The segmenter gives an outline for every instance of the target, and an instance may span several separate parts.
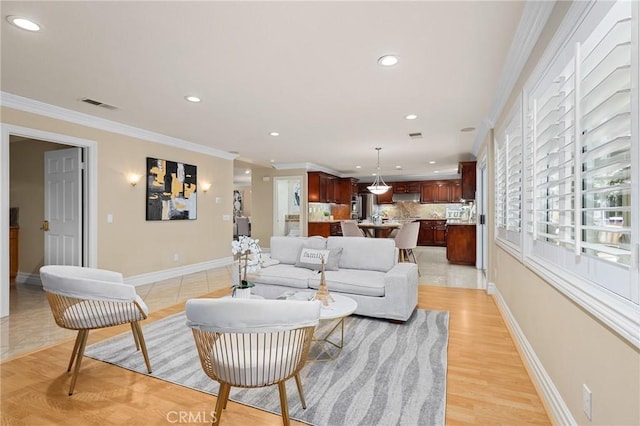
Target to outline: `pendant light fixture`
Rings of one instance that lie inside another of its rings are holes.
[[[366,187],[370,192],[376,195],[383,194],[388,191],[391,187],[386,184],[383,179],[381,175],[380,162],[380,152],[381,148],[377,147],[376,149],[378,153],[377,156],[377,168],[375,181],[369,186]]]

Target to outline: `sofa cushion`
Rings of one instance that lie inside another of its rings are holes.
[[[326,249],[326,240],[324,237],[316,236],[307,238],[305,237],[296,237],[272,236],[270,242],[270,252],[271,258],[277,260],[283,264],[295,265],[298,260],[301,250],[304,246],[316,249]]]
[[[303,268],[298,268],[291,265],[281,263],[279,264],[261,269],[259,274],[252,275],[250,281],[257,284],[264,284],[277,285],[296,288],[307,289],[309,279],[319,275],[318,272]]]
[[[296,267],[300,267],[318,271],[322,269],[322,257],[325,257],[325,271],[334,271],[339,269],[339,262],[342,248],[326,249],[315,249],[306,247],[302,247],[299,258],[295,265]]]
[[[377,296],[381,297],[385,295],[385,273],[377,271],[358,270],[346,269],[341,269],[337,271],[327,271],[325,274],[325,279],[330,292],[334,291],[342,293],[355,294],[367,296]],[[313,289],[318,289],[320,282],[320,275],[315,275],[309,281],[309,287]],[[350,239],[357,237],[348,237]]]
[[[343,249],[339,266],[340,269],[353,269],[375,271],[386,272],[392,269],[397,262],[397,251],[394,239],[384,238],[346,237],[329,237],[327,240],[327,248],[330,249],[342,247]]]

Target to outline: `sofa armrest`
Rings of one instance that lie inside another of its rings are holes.
[[[402,262],[397,264],[385,274],[385,297],[390,307],[394,310],[402,313],[401,318],[404,322],[410,317],[417,305],[418,295],[418,268],[416,264],[408,262]]]

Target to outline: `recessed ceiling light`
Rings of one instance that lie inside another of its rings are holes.
[[[190,102],[194,103],[198,103],[202,101],[201,100],[199,97],[193,96],[185,96],[185,99]]]
[[[245,174],[249,174],[252,172],[250,171],[252,170],[248,169],[244,171]]]
[[[462,132],[471,132],[475,130],[475,127],[466,127],[459,130]]]
[[[270,132],[269,135],[275,137],[280,135],[279,132]]]
[[[434,171],[435,172],[432,172],[436,174],[440,172],[438,171]]]
[[[355,168],[357,169],[361,169],[362,166],[358,165],[356,165]]]
[[[429,161],[429,164],[436,164],[436,161]]]
[[[370,174],[373,176],[374,176],[378,175],[375,173]]]
[[[7,20],[14,25],[22,29],[35,32],[40,30],[40,25],[33,21],[23,17],[15,16],[7,16]]]
[[[398,165],[396,165],[395,168],[396,169],[400,170],[401,168],[402,170],[402,166]]]
[[[384,55],[378,59],[378,64],[382,66],[388,67],[396,65],[399,61],[397,57],[393,55]]]
[[[415,114],[409,114],[404,117],[407,120],[413,120],[417,119],[418,116]]]
[[[274,163],[275,161],[276,160],[272,159],[271,158],[270,163]]]

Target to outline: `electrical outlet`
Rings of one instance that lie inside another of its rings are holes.
[[[178,260],[179,262],[179,255],[178,253],[174,253],[173,260],[177,262]]]
[[[590,390],[586,385],[587,384],[583,384],[583,410],[589,421],[590,420],[591,422],[592,416],[592,394]]]

